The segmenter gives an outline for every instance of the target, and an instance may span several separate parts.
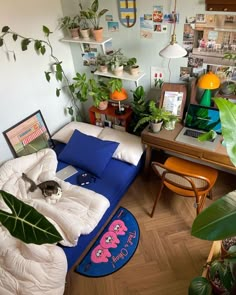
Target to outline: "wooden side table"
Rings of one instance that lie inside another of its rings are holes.
[[[132,114],[132,110],[130,106],[125,108],[125,113],[119,115],[115,112],[118,107],[119,106],[113,106],[113,105],[109,103],[108,108],[105,110],[100,110],[94,106],[89,107],[89,113],[90,123],[96,125],[102,124],[102,126],[107,126],[115,128],[121,130],[127,131],[131,118]]]

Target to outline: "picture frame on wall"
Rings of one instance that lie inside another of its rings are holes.
[[[180,120],[184,119],[183,118],[186,100],[187,88],[186,84],[174,83],[163,83],[161,93],[160,101],[159,103],[159,107],[163,108],[167,111],[171,112],[173,115],[177,115]]]
[[[38,151],[44,148],[54,148],[54,144],[51,138],[51,136],[45,121],[42,114],[40,109],[29,116],[3,132],[3,134],[12,152],[14,157],[18,157],[28,155]]]

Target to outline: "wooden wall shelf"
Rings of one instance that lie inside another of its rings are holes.
[[[207,0],[205,1],[206,5],[206,10],[209,11],[213,11],[230,12],[235,12],[236,10],[236,4],[235,0],[223,0],[225,1],[219,0]]]

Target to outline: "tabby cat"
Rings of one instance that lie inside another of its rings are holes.
[[[22,177],[24,180],[29,182],[31,186],[30,185],[29,191],[32,192],[33,192],[38,188],[40,189],[43,195],[46,199],[46,201],[51,203],[55,203],[61,198],[62,194],[62,190],[60,186],[56,181],[52,180],[45,181],[37,185],[35,182],[24,173],[23,172]]]

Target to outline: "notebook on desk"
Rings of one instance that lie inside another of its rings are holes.
[[[175,140],[187,144],[199,147],[204,149],[215,150],[220,138],[219,134],[221,134],[221,125],[219,111],[217,108],[208,107],[194,104],[190,104],[187,111],[184,122],[184,126],[180,132],[177,136]],[[214,130],[217,134],[216,138],[213,140],[204,141],[202,142],[198,140],[198,136],[211,130]]]

